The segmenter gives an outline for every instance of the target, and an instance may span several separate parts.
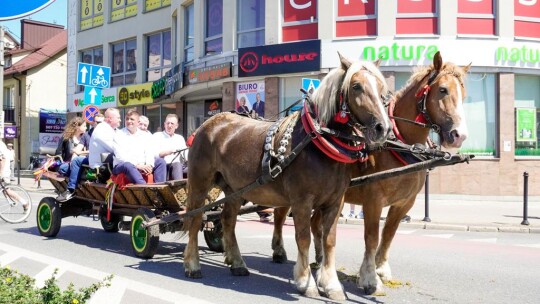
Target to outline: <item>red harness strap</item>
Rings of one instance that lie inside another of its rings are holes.
[[[348,163],[353,163],[358,161],[363,162],[367,160],[367,156],[359,158],[352,158],[348,155],[343,153],[338,149],[324,137],[316,131],[316,128],[312,118],[309,112],[308,104],[307,101],[304,105],[304,111],[301,117],[302,119],[302,124],[306,133],[311,134],[315,136],[312,141],[324,154],[333,159],[339,162]],[[365,148],[365,143],[358,146],[352,146],[345,143],[340,140],[335,136],[331,136],[332,141],[342,148],[347,150],[356,152],[361,150]]]

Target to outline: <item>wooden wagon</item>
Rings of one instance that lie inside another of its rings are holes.
[[[109,185],[88,181],[81,182],[74,194],[73,198],[65,202],[58,202],[55,197],[45,197],[40,201],[37,211],[37,225],[40,235],[47,237],[56,237],[60,230],[62,218],[71,216],[90,215],[98,217],[104,230],[108,232],[117,232],[121,230],[129,230],[132,247],[136,256],[143,258],[152,258],[158,247],[160,233],[175,232],[182,230],[182,221],[166,223],[147,228],[140,224],[172,214],[180,214],[185,212],[186,191],[187,179],[182,179],[155,184],[137,185],[127,185],[112,192]],[[223,252],[221,224],[218,216],[210,216],[204,223],[202,229],[209,249],[218,252]],[[55,172],[48,171],[43,174],[53,185],[57,193],[63,193],[67,188],[67,178],[59,175]],[[208,202],[215,201],[221,192],[219,188],[213,188],[208,195]],[[113,193],[114,198],[111,206],[107,196]],[[216,206],[213,211],[217,211],[220,207]]]

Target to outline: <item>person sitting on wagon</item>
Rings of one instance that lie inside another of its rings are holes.
[[[118,131],[114,138],[113,151],[114,149],[114,166],[112,173],[116,175],[124,173],[130,182],[136,184],[147,184],[142,174],[147,175],[153,173],[154,177],[154,182],[158,183],[166,181],[166,165],[164,160],[156,157],[152,145],[148,144],[150,137],[146,132],[142,131],[138,128],[140,114],[135,110],[131,110],[126,114],[125,121],[126,127]]]
[[[61,156],[63,163],[58,167],[58,172],[64,176],[69,176],[70,163],[72,159],[80,156],[84,158],[89,153],[82,142],[83,135],[86,131],[86,124],[83,118],[79,117],[74,117],[76,118],[71,119],[65,128],[55,154]]]
[[[184,161],[187,161],[187,150],[182,151],[180,156],[176,151],[188,148],[187,147],[183,136],[175,133],[178,127],[179,120],[177,114],[167,114],[164,124],[164,131],[154,133],[153,136],[156,147],[159,147],[158,156],[166,161],[167,167],[168,177],[173,180],[183,179],[183,171]]]
[[[70,164],[70,172],[67,190],[61,193],[56,199],[59,202],[65,202],[72,198],[74,192],[79,182],[79,175],[81,167],[86,164],[93,168],[98,167],[102,164],[101,157],[102,153],[113,153],[113,140],[115,133],[115,129],[119,126],[121,121],[118,109],[110,108],[105,111],[105,123],[99,123],[95,128],[90,139],[89,150],[89,155],[86,157],[77,157],[73,158]]]

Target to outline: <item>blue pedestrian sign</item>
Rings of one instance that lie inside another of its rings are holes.
[[[77,72],[77,84],[80,85],[95,87],[100,88],[110,88],[110,67],[101,66],[95,65],[79,62]]]
[[[309,94],[313,94],[314,91],[318,88],[320,84],[320,80],[318,79],[306,78],[302,78],[302,89],[309,93]]]
[[[102,93],[102,89],[100,88],[85,86],[84,93],[84,100],[85,104],[92,105],[101,105]]]

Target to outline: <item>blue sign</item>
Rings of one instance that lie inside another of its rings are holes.
[[[25,0],[23,1],[17,1],[16,3],[12,2],[8,4],[7,1],[3,1],[2,5],[2,9],[0,11],[0,21],[12,20],[24,17],[30,15],[39,11],[51,4],[55,0]]]
[[[90,86],[100,88],[110,88],[110,67],[101,66],[95,65],[79,62],[77,72],[77,84],[80,85]]]
[[[320,80],[318,79],[306,78],[302,78],[302,89],[309,93],[311,95],[313,94],[315,90],[319,87],[320,83]]]
[[[95,105],[101,105],[102,93],[102,89],[100,88],[85,86],[84,95],[84,100],[86,104]]]

